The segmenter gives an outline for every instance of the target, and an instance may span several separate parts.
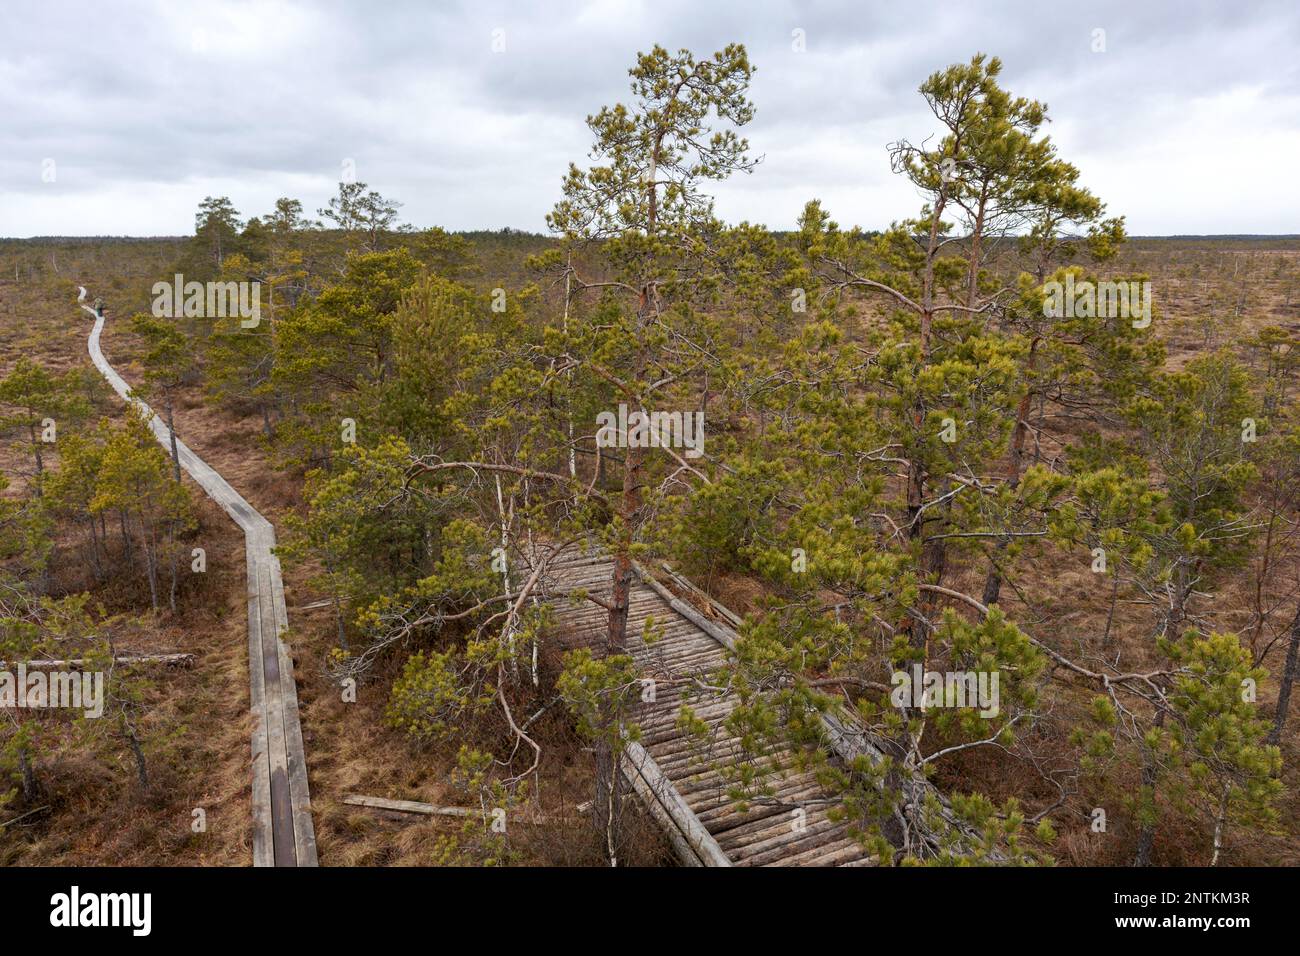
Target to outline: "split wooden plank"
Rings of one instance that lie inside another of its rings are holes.
[[[630,768],[634,789],[643,794],[647,802],[657,804],[671,820],[680,837],[705,866],[732,866],[731,862],[710,833],[698,820],[669,780],[660,772],[652,757],[636,742],[628,742],[625,747],[625,766]]]

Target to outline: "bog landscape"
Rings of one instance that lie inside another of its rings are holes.
[[[194,194],[191,235],[0,238],[0,866],[104,866],[1279,866],[1300,864],[1300,717],[1293,687],[1300,673],[1300,237],[1289,235],[1142,236],[1048,128],[1064,117],[991,50],[917,67],[909,85],[927,123],[902,125],[865,156],[916,196],[911,216],[887,221],[831,206],[812,177],[781,227],[721,217],[714,190],[762,181],[768,166],[746,138],[765,107],[753,84],[767,66],[739,41],[692,49],[640,42],[618,101],[593,103],[571,165],[548,169],[551,212],[534,228],[450,229],[408,219],[409,197],[344,159],[333,196],[288,196],[252,209],[237,195]]]

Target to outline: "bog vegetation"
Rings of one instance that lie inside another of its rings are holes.
[[[950,819],[908,798],[910,780],[933,780],[968,835],[960,854],[970,861],[1235,864],[1294,861],[1295,720],[1287,716],[1300,656],[1300,257],[1285,245],[1247,281],[1214,248],[1193,266],[1215,291],[1191,304],[1192,265],[1132,252],[1123,224],[1046,135],[1047,107],[1002,87],[999,60],[981,55],[934,73],[919,87],[934,124],[889,147],[891,168],[919,194],[916,216],[877,231],[844,225],[812,198],[790,232],[715,217],[709,184],[764,172],[742,133],[754,115],[747,52],[735,44],[705,57],[655,47],[632,66],[630,99],[590,115],[591,164],[562,171],[548,239],[514,232],[459,235],[402,225],[398,203],[351,181],[312,218],[294,198],[246,221],[225,196],[202,201],[193,236],[125,284],[105,289],[111,334],[131,334],[138,392],[202,454],[205,438],[174,415],[185,396],[198,395],[225,418],[255,421],[261,445],[243,449],[297,490],[280,523],[286,565],[329,610],[301,666],[327,695],[352,682],[384,702],[365,716],[401,738],[411,761],[435,764],[482,815],[423,850],[422,862],[534,862],[547,857],[491,827],[493,808],[520,808],[577,779],[593,807],[569,836],[588,863],[636,858],[634,813],[618,771],[643,679],[626,652],[633,564],[665,560],[746,614],[735,656],[723,673],[659,675],[699,686],[681,726],[724,687],[741,696],[727,729],[741,736],[755,777],[777,741],[794,742],[833,793],[838,815],[884,864],[955,861]],[[197,511],[176,464],[133,416],[109,419],[92,370],[79,362],[60,370],[8,352],[0,385],[0,425],[11,443],[0,510],[0,660],[122,656],[114,641],[211,597],[191,582]],[[165,673],[113,665],[112,710],[99,722],[6,708],[0,728],[0,815],[5,821],[43,805],[43,780],[77,752],[128,754],[134,786],[148,792],[151,748],[167,749],[169,724],[149,740],[149,702],[167,696]],[[521,561],[579,541],[614,558],[608,588],[571,597],[600,608],[601,622],[583,647],[562,652]],[[260,320],[149,315],[147,289],[177,272],[194,281],[260,282]],[[903,694],[896,674],[996,674],[997,707]],[[1150,323],[1104,299],[1048,310],[1049,288],[1084,289],[1103,280],[1152,289]],[[843,711],[889,756],[884,762],[833,760],[818,714]],[[634,438],[629,410],[703,422],[700,447]],[[42,275],[40,246],[4,247],[17,287]],[[733,786],[736,801],[762,799],[744,775]],[[1278,295],[1246,298],[1265,277]]]

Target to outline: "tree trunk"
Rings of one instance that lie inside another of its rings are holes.
[[[139,740],[134,729],[127,729],[126,736],[135,759],[137,771],[137,779],[142,790],[148,790],[149,786],[145,757]]]
[[[631,549],[635,523],[641,506],[640,481],[642,450],[628,447],[625,461],[622,501],[619,512],[623,527],[614,563],[608,624],[607,653],[619,653],[625,649],[632,571]]]
[[[570,477],[576,479],[576,447],[574,443],[574,428],[572,402],[572,368],[566,376],[570,384],[565,397],[567,428],[567,434],[569,443],[568,452],[568,465]],[[565,283],[565,295],[562,325],[562,330],[567,338],[568,332],[568,321],[570,306],[572,270],[572,255],[570,251],[566,264]]]
[[[1139,797],[1140,801],[1149,793],[1152,822],[1141,824],[1133,866],[1138,867],[1150,866],[1156,828],[1155,816],[1157,812],[1155,795],[1158,776],[1158,767],[1156,755],[1152,749],[1147,747],[1144,740],[1142,747],[1143,761],[1141,776],[1143,792]],[[1163,727],[1166,712],[1162,710],[1155,720],[1155,727]]]
[[[43,473],[43,458],[40,449],[40,442],[37,437],[34,421],[29,421],[29,433],[32,445],[36,469],[36,473],[39,478]],[[41,494],[41,487],[38,481],[35,486],[34,493],[38,498]]]
[[[928,477],[924,463],[914,454],[907,467],[906,502],[909,538],[921,551],[919,573],[923,579],[930,579],[936,570],[942,575],[942,567],[934,568],[934,562],[944,560],[942,541],[937,551],[925,546],[922,514]],[[917,376],[929,365],[931,354],[931,335],[934,313],[934,268],[938,245],[939,227],[946,204],[946,192],[941,192],[932,214],[923,275],[919,322],[920,342],[920,361]],[[906,636],[913,647],[925,649],[929,636],[928,627],[921,625],[909,613],[900,624],[900,633]],[[924,442],[925,408],[919,397],[912,410],[912,420],[918,444]],[[935,598],[927,591],[920,601],[920,613],[928,618]],[[922,661],[923,667],[928,658],[928,652]]]
[[[103,566],[100,557],[99,539],[94,515],[88,515],[87,520],[91,536],[91,545],[92,563],[96,582],[102,582],[104,575]]]
[[[972,229],[968,275],[967,306],[974,309],[977,295],[979,263],[979,256],[988,196],[988,182],[981,183],[981,194],[978,206],[978,211]]]
[[[923,509],[926,478],[924,464],[915,457],[909,462],[907,480],[907,502],[908,536],[914,546],[921,549],[919,575],[922,579],[928,579],[926,562],[927,549],[923,543],[924,531]],[[928,629],[917,621],[911,614],[906,614],[899,627],[900,633],[907,635],[911,646],[918,648],[924,647],[928,639]],[[919,441],[925,413],[919,409],[913,413],[913,423],[917,431]],[[931,603],[927,595],[922,595],[920,612],[924,614]]]
[[[142,532],[144,543],[147,576],[150,587],[152,607],[156,613],[159,609],[159,602],[157,564],[156,543],[149,527],[147,527],[142,517]]]
[[[1111,650],[1114,644],[1113,631],[1113,626],[1117,604],[1119,586],[1120,582],[1118,568],[1112,571],[1113,579],[1112,593],[1105,630],[1103,635],[1102,644],[1104,650]]]
[[[170,547],[170,583],[169,602],[170,610],[174,616],[177,612],[177,590],[178,580],[177,567],[178,561],[176,535],[176,522],[172,521],[168,536]]]
[[[1007,474],[1008,485],[1013,490],[1017,488],[1021,475],[1024,456],[1024,449],[1028,428],[1027,422],[1034,391],[1033,387],[1028,385],[1018,404],[1010,444],[1010,458]],[[988,571],[983,591],[982,603],[987,607],[997,603],[1003,583],[996,559]],[[1031,344],[1027,365],[1027,379],[1031,380],[1036,366],[1036,355],[1039,339],[1035,338]],[[1002,539],[995,547],[996,558],[1000,558],[1008,548],[1009,539]]]
[[[1210,866],[1217,866],[1223,842],[1223,837],[1226,826],[1226,822],[1229,805],[1230,785],[1225,783],[1223,789],[1218,811],[1216,815],[1213,842],[1213,851]]]
[[[1281,679],[1273,728],[1267,738],[1268,743],[1276,745],[1280,742],[1282,731],[1285,724],[1292,688],[1300,667],[1300,610],[1299,608],[1291,626],[1285,662]]]
[[[644,449],[631,447],[631,442],[625,440],[626,449],[619,516],[623,524],[618,547],[614,560],[608,621],[607,653],[617,653],[625,649],[630,586],[632,572],[631,547],[641,506],[640,476]],[[646,323],[655,304],[655,295],[651,279],[641,285],[637,311],[637,352],[634,385],[638,389],[648,361],[644,339]],[[657,172],[663,133],[659,133],[652,148],[647,183],[647,235],[652,239],[657,231]]]
[[[173,405],[169,392],[165,397],[165,407],[169,432],[170,448],[173,462],[174,478],[177,484],[182,482],[181,467],[179,461],[177,439],[174,424]]]
[[[608,740],[602,736],[596,741],[593,749],[596,775],[596,786],[593,804],[593,821],[600,831],[602,851],[608,865],[614,867],[618,865],[621,839],[622,795],[621,777],[617,758]]]
[[[124,509],[119,509],[119,515],[120,529],[123,541],[123,550],[127,565],[129,569],[134,569],[134,558],[126,512]]]
[[[1189,561],[1180,557],[1174,575],[1174,593],[1165,634],[1175,639],[1180,637],[1183,626],[1187,619],[1187,602],[1191,594],[1194,569],[1189,566]]]
[[[39,794],[39,787],[36,780],[33,767],[26,746],[18,748],[18,757],[21,779],[21,783],[24,800],[28,803],[34,802]]]
[[[347,641],[343,615],[340,604],[336,595],[333,602],[336,624],[337,635],[340,647],[345,651],[349,650],[348,641]]]
[[[331,596],[333,609],[336,622],[337,634],[339,645],[345,651],[349,650],[341,601],[337,588],[331,586]],[[325,565],[327,574],[332,579],[334,574],[332,565],[332,561],[326,560]]]

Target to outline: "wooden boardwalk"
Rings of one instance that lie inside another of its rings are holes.
[[[728,793],[743,762],[754,762],[756,754],[745,754],[740,739],[724,726],[738,700],[732,692],[689,693],[692,677],[707,685],[709,675],[724,664],[737,636],[724,609],[716,608],[717,618],[707,617],[642,570],[631,588],[626,645],[643,678],[656,680],[654,702],[639,702],[633,718],[641,730],[640,742],[628,745],[624,771],[635,792],[668,836],[683,864],[699,866],[872,866],[876,861],[848,832],[848,824],[829,819],[830,795],[819,785],[812,772],[793,769],[795,753],[789,749],[767,752],[759,766],[781,765],[745,788],[752,797],[744,808]],[[603,642],[608,612],[589,600],[573,601],[568,595],[580,589],[607,600],[611,585],[612,559],[573,548],[551,560],[541,579],[541,598],[551,605],[556,634],[566,647]],[[684,698],[710,729],[704,742],[676,726]],[[642,638],[648,616],[662,635],[648,645]]]
[[[177,448],[181,466],[246,534],[246,553],[251,709],[255,718],[252,752],[253,865],[258,866],[316,866],[318,862],[291,651],[280,635],[288,627],[280,564],[273,551],[276,543],[274,528],[213,469],[178,439]],[[119,396],[144,408],[155,437],[170,454],[171,433],[162,420],[143,403],[131,397],[129,384],[108,364],[99,345],[105,319],[83,303],[81,307],[96,318],[87,346],[93,363]],[[85,299],[86,289],[80,288],[79,302]]]

